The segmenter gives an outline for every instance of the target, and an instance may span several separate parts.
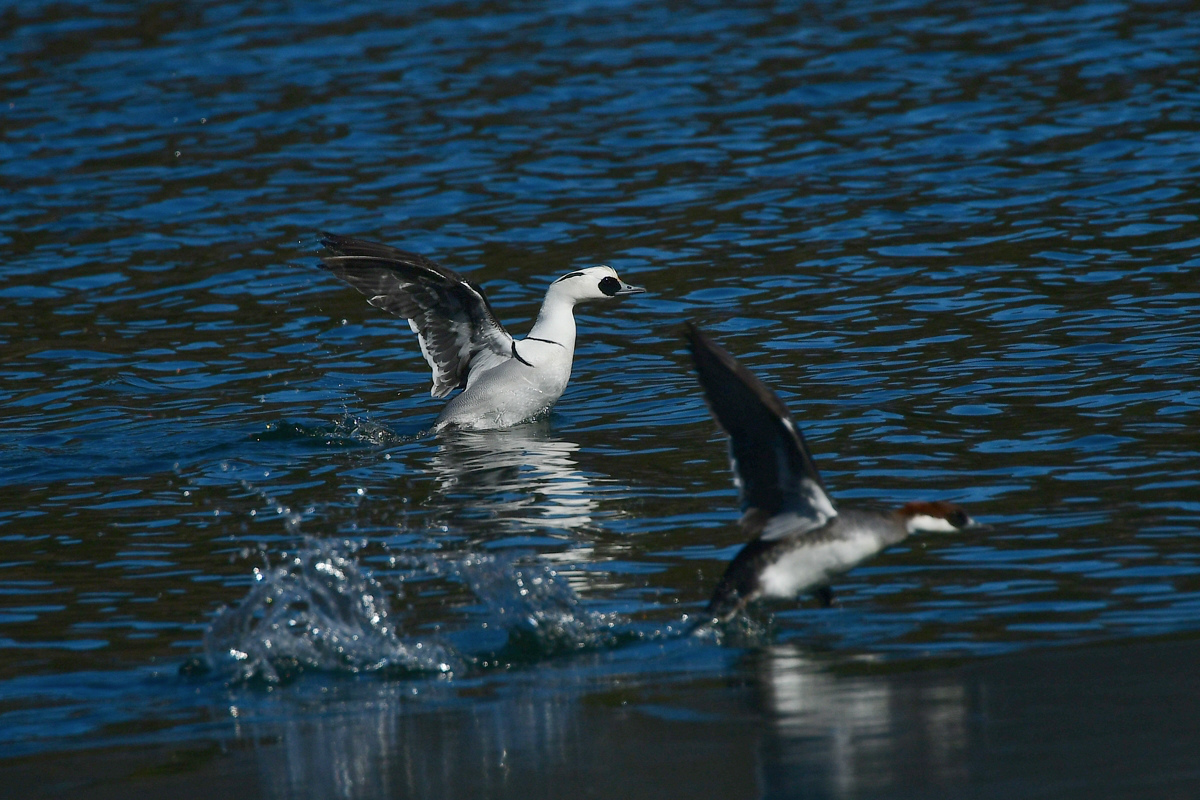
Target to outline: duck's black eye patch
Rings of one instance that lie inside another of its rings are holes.
[[[575,277],[583,276],[583,272],[575,271],[562,276],[554,282],[556,283]]]
[[[620,281],[615,278],[610,276],[605,276],[599,283],[598,288],[606,295],[611,297],[616,295],[621,287]]]
[[[968,524],[968,516],[962,509],[955,509],[946,517],[950,524],[957,528],[962,528]]]

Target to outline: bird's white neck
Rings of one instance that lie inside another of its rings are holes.
[[[575,299],[558,291],[553,285],[548,292],[537,318],[527,337],[552,341],[561,345],[569,351],[573,351],[575,345],[576,325],[573,313]]]

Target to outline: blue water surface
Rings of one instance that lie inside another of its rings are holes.
[[[664,788],[723,796],[1014,796],[991,761],[1004,734],[1030,749],[1027,770],[1047,769],[1022,731],[1079,722],[1063,770],[1144,789],[1137,775],[1113,775],[1088,732],[1119,720],[1162,735],[1148,757],[1166,759],[1190,741],[1156,719],[1119,716],[1148,699],[1120,682],[1122,655],[1163,640],[1200,641],[1200,228],[1200,17],[1185,3],[704,3],[298,3],[16,3],[0,16],[0,543],[0,755],[20,795],[167,796],[194,779],[235,796],[521,796],[585,790],[634,797]],[[844,576],[832,611],[805,599],[762,607],[733,629],[698,638],[683,635],[742,541],[723,439],[708,415],[679,336],[684,319],[694,320],[783,396],[806,435],[835,502],[882,508],[935,497],[961,503],[991,530],[913,539]],[[573,380],[549,419],[501,432],[426,434],[439,409],[414,335],[316,266],[320,230],[379,240],[427,255],[479,282],[512,332],[525,333],[549,281],[572,268],[607,262],[648,294],[581,308]],[[1116,694],[1086,727],[1068,690],[1035,704],[1046,717],[989,727],[1008,678],[1032,662],[1026,689],[1076,670]],[[1109,656],[1061,663],[1023,660],[1097,645]],[[588,773],[589,752],[621,767]]]

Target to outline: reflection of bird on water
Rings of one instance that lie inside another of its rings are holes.
[[[775,735],[766,738],[777,750],[772,766],[765,767],[760,791],[766,796],[870,796],[881,786],[905,785],[915,775],[944,791],[965,769],[964,760],[969,744],[968,694],[962,677],[950,671],[914,680],[911,673],[852,675],[829,670],[826,660],[815,658],[794,642],[767,646],[756,660],[758,698],[768,711]]]
[[[573,529],[589,524],[596,505],[591,480],[579,470],[572,455],[579,450],[579,444],[559,438],[550,432],[548,423],[541,422],[511,429],[483,431],[462,430],[441,438],[430,462],[444,495],[470,494],[472,505],[487,512],[490,519],[518,528],[529,525]]]
[[[802,434],[779,397],[690,323],[685,334],[711,411],[728,435],[734,480],[740,491],[743,513],[741,525],[753,538],[734,558],[716,588],[706,612],[726,621],[759,597],[791,597],[811,590],[827,605],[832,596],[828,583],[835,577],[917,531],[953,532],[976,524],[961,508],[946,502],[912,502],[888,513],[849,509],[836,510],[825,489]]]
[[[574,304],[585,300],[607,299],[646,291],[623,282],[611,267],[601,265],[570,272],[551,283],[532,331],[523,339],[514,339],[498,320],[479,286],[428,259],[381,244],[324,233],[323,267],[364,294],[370,304],[407,320],[433,373],[432,396],[441,398],[460,388],[464,391],[449,401],[437,419],[435,429],[451,426],[480,429],[504,428],[532,419],[548,411],[561,396],[570,378],[576,335]]]

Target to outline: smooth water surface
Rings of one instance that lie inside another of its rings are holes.
[[[1200,735],[1177,716],[1200,698],[1193,671],[1200,644],[1200,205],[1200,19],[1188,4],[1093,2],[1074,5],[874,2],[745,5],[648,3],[158,4],[17,4],[0,13],[0,420],[0,767],[12,796],[377,796],[1052,797],[1196,791]],[[992,530],[913,539],[844,576],[831,611],[807,599],[761,607],[745,622],[697,637],[683,635],[742,541],[723,440],[706,411],[678,333],[692,318],[779,392],[803,427],[835,501],[881,507],[936,497],[961,503]],[[569,270],[603,261],[651,293],[579,308],[580,340],[572,382],[550,418],[501,432],[426,434],[438,410],[414,335],[315,266],[321,229],[390,242],[471,275],[515,334],[525,333],[549,281]]]

